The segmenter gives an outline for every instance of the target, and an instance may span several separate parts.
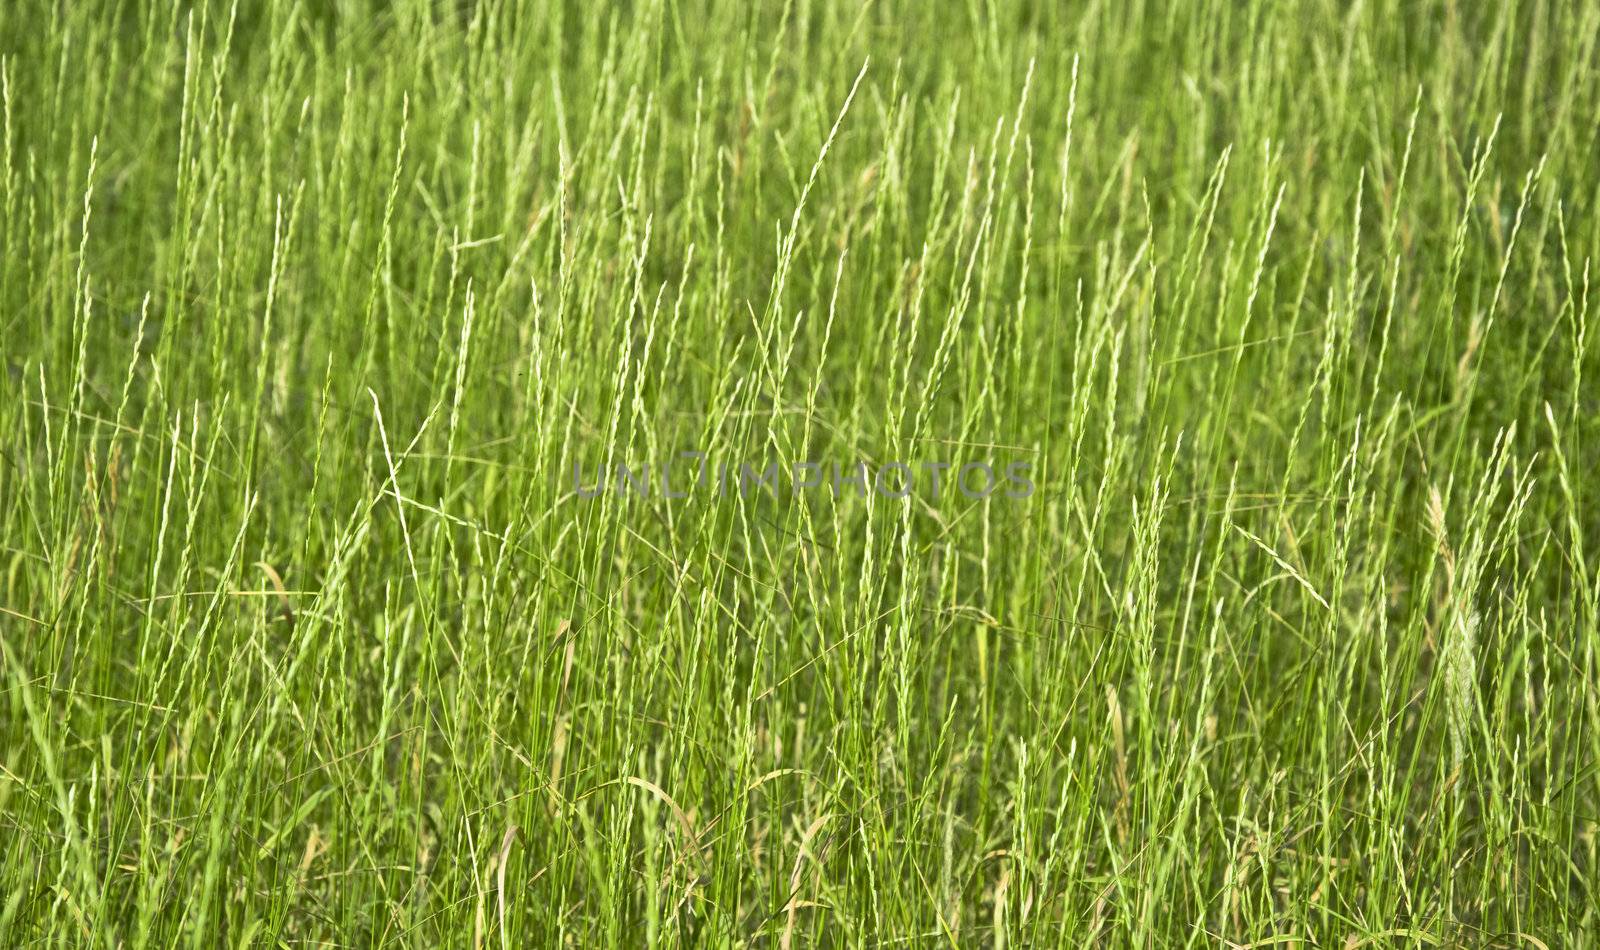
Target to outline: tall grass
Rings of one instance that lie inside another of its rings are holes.
[[[1600,6],[1590,3],[894,3],[236,2],[17,2],[0,5],[0,913],[0,945],[197,946],[1579,946],[1598,939],[1600,519],[1594,509],[1600,413],[1588,282],[1600,235]],[[1028,463],[1037,490],[1028,498],[837,490],[578,495],[572,476],[694,458],[717,464]]]

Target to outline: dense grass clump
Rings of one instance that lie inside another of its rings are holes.
[[[731,2],[11,1],[0,11],[0,946],[1320,946],[1583,946],[1600,939],[1600,513],[1600,372],[1589,281],[1600,238],[1600,4],[1580,2]]]

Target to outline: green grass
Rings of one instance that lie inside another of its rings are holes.
[[[786,2],[56,2],[13,0],[0,20],[0,945],[462,947],[1582,946],[1600,940],[1600,513],[1600,374],[1588,283],[1600,239],[1600,4],[1576,2]],[[716,463],[1031,463],[1031,498],[799,492],[576,497],[572,466],[659,464],[692,449]]]

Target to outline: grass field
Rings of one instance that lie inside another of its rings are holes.
[[[1600,6],[1592,2],[828,2],[824,0],[79,2],[11,0],[0,22],[0,946],[208,947],[1576,947],[1600,942],[1600,357],[1589,283],[1600,236]]]

